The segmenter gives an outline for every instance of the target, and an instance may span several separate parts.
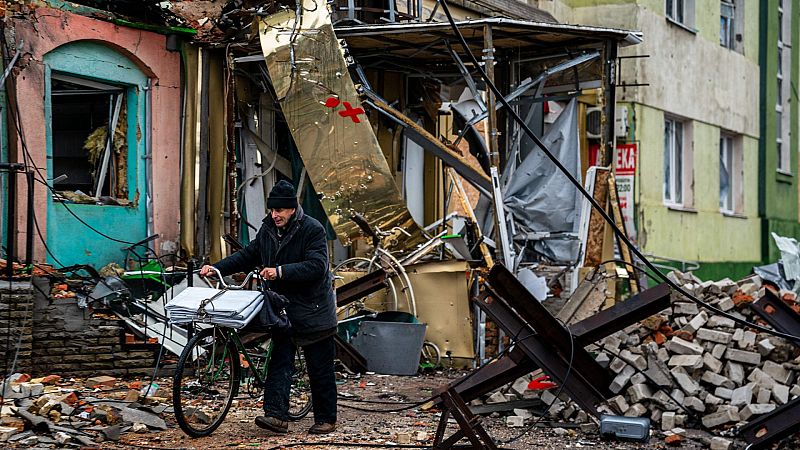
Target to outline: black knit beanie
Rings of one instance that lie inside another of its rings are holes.
[[[292,184],[285,180],[281,180],[272,188],[267,201],[267,207],[270,209],[282,208],[286,209],[297,208],[298,204],[296,196],[296,192]]]

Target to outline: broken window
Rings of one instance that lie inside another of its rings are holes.
[[[680,121],[672,119],[665,119],[664,134],[664,201],[668,204],[681,205],[683,202],[683,179],[684,153],[683,149],[684,145],[684,123]]]
[[[84,203],[93,203],[102,197],[106,199],[114,199],[113,204],[128,204],[128,157],[126,99],[125,87],[67,75],[54,73],[51,78],[52,86],[52,161],[54,188],[59,192],[55,199]],[[109,137],[108,128],[115,130]]]
[[[720,166],[720,210],[724,213],[733,214],[742,212],[743,194],[743,157],[740,139],[731,134],[723,133],[720,136],[719,150]]]
[[[694,18],[695,0],[666,0],[665,9],[665,16],[671,21],[689,29],[690,31],[694,31]]]
[[[735,7],[731,0],[722,0],[720,3],[720,44],[724,47],[731,49],[734,49],[734,34],[735,12]]]

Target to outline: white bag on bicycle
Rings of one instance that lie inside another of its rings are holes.
[[[192,322],[211,323],[238,329],[248,324],[257,314],[261,309],[264,299],[264,295],[260,291],[244,290],[224,290],[202,287],[189,287],[169,301],[165,307],[170,323],[179,324]]]

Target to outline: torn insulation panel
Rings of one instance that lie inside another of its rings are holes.
[[[399,227],[412,235],[406,238],[398,232],[384,242],[390,246],[399,242],[402,248],[410,248],[424,240],[423,233],[412,219],[393,177],[392,172],[381,150],[377,138],[361,104],[354,84],[350,76],[342,47],[334,34],[329,12],[325,3],[318,0],[303,0],[298,21],[294,11],[284,11],[259,20],[260,41],[265,60],[279,103],[315,190],[338,237],[344,245],[361,234],[357,225],[351,219],[356,213],[364,216],[371,227],[387,231]]]

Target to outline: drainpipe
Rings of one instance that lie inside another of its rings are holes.
[[[146,221],[147,225],[146,236],[152,236],[154,233],[154,225],[152,197],[153,193],[152,172],[152,113],[152,79],[148,78],[146,87],[144,87],[145,93],[145,155],[143,155],[145,162],[146,189],[145,204]],[[152,243],[148,245],[156,245]]]

